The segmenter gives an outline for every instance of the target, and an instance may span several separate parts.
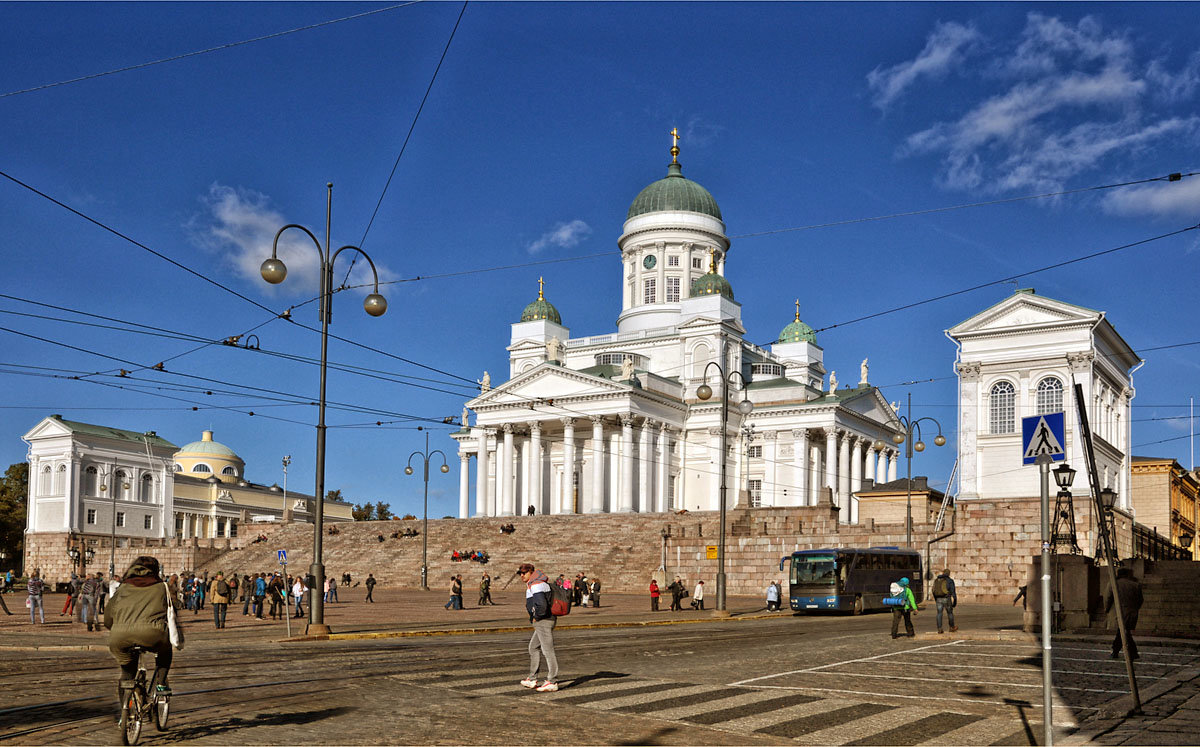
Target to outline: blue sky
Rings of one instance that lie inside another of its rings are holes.
[[[269,288],[256,274],[276,228],[293,221],[323,234],[325,182],[334,182],[333,243],[363,245],[387,281],[388,314],[376,320],[361,311],[361,289],[337,295],[331,332],[434,370],[334,340],[330,360],[445,391],[332,371],[329,400],[381,412],[329,411],[333,426],[459,415],[470,380],[505,370],[509,326],[536,295],[538,275],[575,336],[612,332],[621,305],[616,241],[629,203],[644,185],[665,175],[670,128],[680,128],[683,171],[714,193],[734,239],[727,268],[753,342],[769,343],[790,320],[797,296],[804,320],[820,330],[855,318],[1197,224],[1200,177],[872,221],[859,219],[1137,180],[1196,169],[1200,56],[1193,33],[1200,11],[1192,4],[691,4],[470,4],[374,221],[363,236],[462,5],[427,2],[138,69],[23,93],[15,92],[389,7],[381,4],[4,4],[0,12],[0,170],[278,313],[316,295],[315,252],[296,243],[285,249],[291,273],[283,285]],[[183,445],[208,427],[246,459],[250,480],[275,483],[283,454],[292,454],[289,487],[312,488],[315,407],[278,402],[278,393],[316,399],[316,367],[241,349],[0,313],[0,326],[78,349],[1,331],[0,463],[24,459],[20,435],[46,413],[158,434]],[[912,391],[915,415],[937,417],[954,438],[953,347],[942,331],[1021,287],[1103,310],[1135,350],[1200,340],[1192,298],[1199,232],[1188,232],[1101,258],[819,333],[827,366],[847,382],[869,356],[872,380],[894,401]],[[4,179],[0,180],[5,265],[0,293],[213,340],[255,330],[263,349],[316,358],[319,338]],[[401,513],[420,510],[421,480],[402,475],[403,461],[425,438],[413,425],[330,429],[327,483],[355,501],[385,500]],[[1196,382],[1200,345],[1148,352],[1135,380],[1134,452],[1190,459],[1186,417]],[[432,444],[450,453],[452,473],[431,478],[431,516],[457,512],[456,445],[435,427]],[[918,456],[913,472],[945,482],[953,461],[953,445]],[[81,317],[0,297],[0,311]],[[91,353],[167,368],[114,379],[123,364]],[[571,261],[450,277],[412,278],[551,260]],[[101,373],[88,381],[13,374]],[[314,303],[295,309],[295,319],[316,326]]]

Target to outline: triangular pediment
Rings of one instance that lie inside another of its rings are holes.
[[[65,436],[71,435],[71,429],[56,419],[51,417],[46,417],[32,428],[29,432],[24,435],[24,440],[33,440]]]
[[[597,395],[631,391],[631,386],[550,363],[542,363],[530,371],[523,373],[468,402],[467,407],[473,409],[506,405],[517,406],[527,406],[531,403],[550,399]]]
[[[1041,329],[1057,326],[1067,326],[1083,323],[1092,323],[1101,317],[1100,312],[1053,299],[1022,292],[1013,295],[948,330],[949,336],[958,337],[972,334],[1027,329]]]
[[[878,389],[873,387],[865,396],[856,397],[842,403],[840,407],[859,414],[871,420],[882,423],[896,423],[897,413]]]

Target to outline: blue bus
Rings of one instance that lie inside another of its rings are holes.
[[[789,594],[791,608],[798,612],[829,611],[846,611],[857,615],[866,611],[891,609],[882,601],[890,595],[890,585],[903,577],[910,578],[910,587],[919,603],[922,599],[922,560],[919,551],[894,547],[842,548],[800,550],[780,559],[780,571],[784,570],[784,563],[790,561]]]

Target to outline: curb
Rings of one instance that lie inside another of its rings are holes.
[[[416,637],[426,637],[499,633],[526,632],[530,630],[530,625],[478,628],[429,629],[397,631],[385,631],[362,633],[336,633],[318,636],[298,636],[276,640],[282,643],[323,641],[364,640]],[[575,624],[559,624],[555,630],[575,630],[621,628],[650,627],[707,623],[736,622],[746,620],[769,619],[778,619],[780,615],[771,614],[721,618],[717,617],[670,620],[654,620]]]

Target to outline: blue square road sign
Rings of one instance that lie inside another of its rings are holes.
[[[1024,465],[1035,464],[1039,455],[1046,454],[1056,461],[1065,460],[1065,420],[1063,411],[1022,418],[1022,457]]]

